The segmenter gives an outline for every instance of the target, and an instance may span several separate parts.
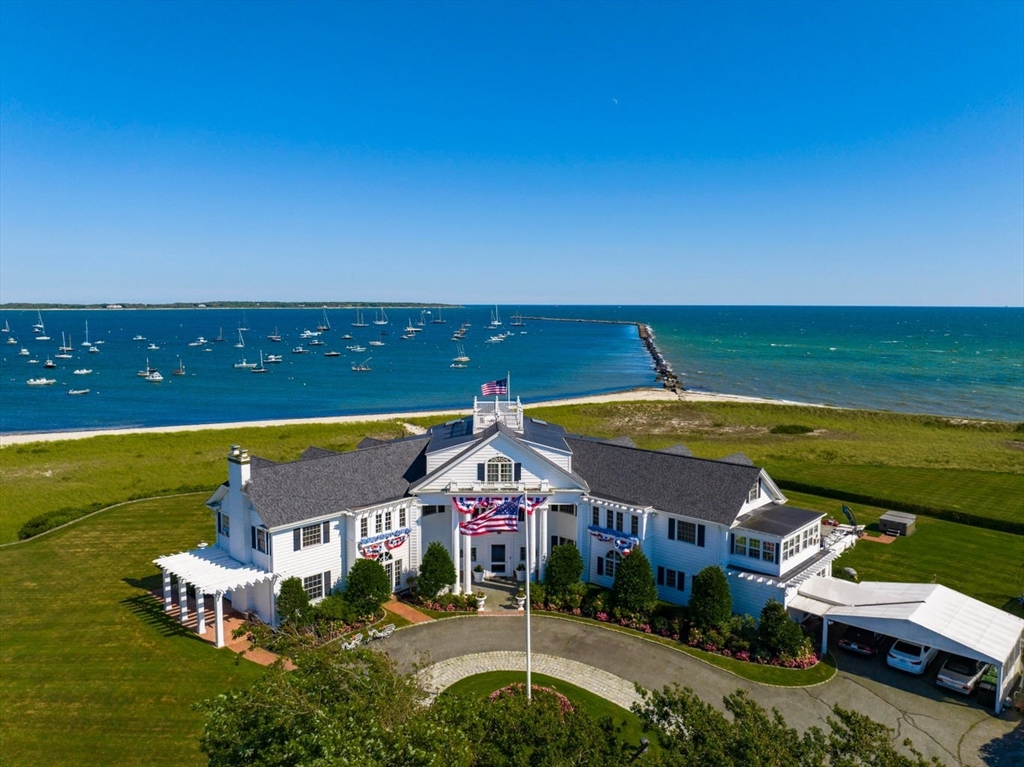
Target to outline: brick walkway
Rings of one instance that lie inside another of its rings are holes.
[[[411,606],[399,601],[392,595],[391,599],[384,605],[386,609],[407,620],[414,624],[428,622],[434,619]]]

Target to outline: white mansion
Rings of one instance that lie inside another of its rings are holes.
[[[347,572],[358,557],[374,558],[384,566],[397,592],[416,571],[428,544],[439,540],[451,554],[459,575],[455,591],[471,590],[471,571],[479,564],[491,576],[511,576],[522,561],[536,562],[535,577],[543,578],[546,560],[554,545],[577,545],[584,561],[583,580],[610,587],[623,553],[639,546],[650,560],[662,600],[684,604],[689,600],[692,576],[708,565],[720,565],[730,577],[734,611],[755,614],[772,598],[789,605],[800,585],[813,575],[831,575],[831,562],[855,540],[840,533],[821,540],[821,513],[792,507],[766,472],[741,455],[719,460],[696,459],[683,445],[659,451],[638,449],[627,439],[605,440],[568,434],[564,428],[525,416],[520,402],[475,401],[472,415],[433,427],[424,434],[388,441],[366,439],[350,453],[309,448],[300,460],[281,464],[249,455],[236,445],[228,457],[228,479],[207,502],[216,517],[216,544],[155,560],[163,571],[165,606],[171,609],[171,576],[177,577],[180,595],[190,583],[198,593],[215,595],[217,646],[223,645],[222,598],[228,596],[235,610],[256,612],[265,622],[276,623],[275,594],[282,579],[296,575],[314,600],[344,586]],[[459,526],[481,512],[521,495],[533,512],[530,526],[520,523],[517,530],[463,536]]]

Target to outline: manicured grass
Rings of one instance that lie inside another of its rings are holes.
[[[211,493],[227,476],[226,457],[231,444],[240,444],[252,453],[273,460],[295,460],[311,445],[340,450],[352,449],[367,434],[383,438],[402,436],[408,432],[397,422],[371,422],[354,424],[318,424],[173,433],[101,436],[87,439],[8,446],[0,450],[0,544],[16,540],[23,523],[40,514],[68,508],[80,515],[127,500],[201,490]]]
[[[1024,537],[918,516],[915,534],[884,544],[863,540],[833,563],[833,573],[839,576],[845,567],[855,568],[861,581],[936,582],[992,605],[1024,616],[1016,599],[1024,588]],[[834,500],[799,493],[787,492],[790,505],[822,511],[841,520],[840,504]],[[854,504],[853,509],[859,523],[868,525],[868,532],[877,536],[877,520],[886,509]]]
[[[564,695],[576,706],[578,706],[594,719],[610,718],[616,726],[623,726],[619,736],[626,742],[637,745],[644,734],[639,718],[631,712],[579,687],[556,678],[541,674],[531,674],[531,680],[533,684],[551,688]],[[493,671],[479,674],[464,678],[445,690],[442,694],[458,695],[481,701],[496,690],[515,682],[525,683],[525,673],[521,671]],[[652,741],[650,748],[652,754],[657,752],[657,744]]]
[[[164,616],[160,604],[146,593],[160,584],[159,570],[152,563],[154,557],[192,547],[210,533],[210,519],[204,495],[129,504],[29,542],[0,549],[0,690],[0,728],[4,765],[171,765],[206,764],[197,746],[202,722],[191,704],[254,680],[264,669],[225,650],[216,650]]]

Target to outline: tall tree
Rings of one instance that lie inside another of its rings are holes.
[[[647,615],[654,609],[657,603],[657,591],[652,570],[648,559],[640,548],[636,547],[630,551],[616,568],[611,593],[612,603],[620,609],[632,614]]]
[[[732,613],[731,594],[726,576],[719,566],[709,566],[700,571],[693,579],[691,596],[689,602],[690,622],[699,629],[712,629],[723,630],[728,626]]]
[[[431,598],[435,596],[446,586],[453,586],[456,581],[456,573],[453,561],[447,550],[439,541],[433,541],[428,546],[419,569],[418,588],[424,597]]]
[[[574,545],[564,544],[553,548],[548,558],[545,573],[545,586],[549,595],[563,595],[578,584],[583,571],[583,562],[579,551]]]
[[[296,626],[305,624],[313,615],[313,611],[310,607],[309,597],[304,588],[301,579],[294,577],[290,577],[282,581],[277,601],[277,609],[281,621]]]
[[[391,595],[391,583],[383,566],[375,560],[360,558],[353,564],[346,579],[345,600],[356,612],[361,617],[375,615]]]

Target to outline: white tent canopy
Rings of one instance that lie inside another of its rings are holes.
[[[994,664],[1000,669],[1000,682],[996,705],[997,711],[1019,663],[1024,620],[946,587],[936,584],[873,582],[854,583],[826,577],[814,577],[800,586],[789,607],[821,616],[828,621],[836,621],[944,651]]]

